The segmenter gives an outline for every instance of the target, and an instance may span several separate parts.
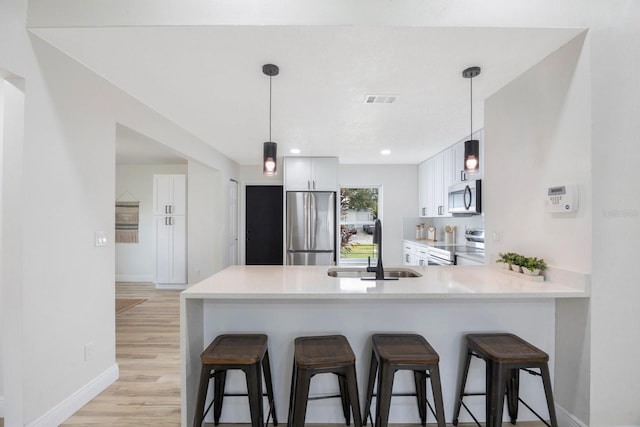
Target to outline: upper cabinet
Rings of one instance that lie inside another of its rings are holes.
[[[447,217],[452,216],[448,211],[448,190],[450,186],[465,181],[482,179],[484,155],[483,130],[474,133],[473,137],[479,140],[480,161],[478,172],[470,173],[464,172],[464,141],[459,142],[434,156],[424,161],[418,165],[418,204],[420,217]]]
[[[418,165],[419,217],[446,217],[451,216],[448,211],[448,187],[452,182],[453,171],[452,150],[448,149],[429,159]]]
[[[153,175],[154,206],[153,215],[184,215],[186,212],[186,175],[180,174],[169,174],[165,175]]]
[[[284,175],[285,191],[338,191],[338,159],[335,157],[286,157],[284,160]]]

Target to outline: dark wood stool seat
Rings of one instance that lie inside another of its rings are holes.
[[[355,356],[346,338],[341,335],[333,335],[329,336],[321,336],[299,337],[294,340],[294,355],[288,423],[289,427],[304,427],[308,400],[337,397],[341,398],[343,411],[347,425],[350,425],[350,415],[352,411],[354,423],[356,427],[362,426],[356,377]],[[321,373],[330,373],[338,375],[340,394],[331,396],[309,397],[310,381],[313,376]]]
[[[445,420],[439,371],[439,356],[422,335],[412,334],[373,334],[372,339],[372,352],[365,407],[365,425],[366,417],[370,415],[371,402],[374,395],[373,391],[377,376],[377,396],[375,427],[387,427],[391,400],[391,396],[416,396],[419,415],[423,426],[426,426],[427,407],[433,412],[439,427],[445,427]],[[416,393],[392,393],[394,375],[397,370],[413,370],[416,389]],[[430,378],[433,394],[435,411],[427,399],[427,378]]]
[[[262,390],[262,374],[264,376],[270,410],[267,417],[267,424],[271,415],[273,415],[273,425],[277,427],[277,417],[274,402],[274,398],[267,344],[268,338],[263,334],[226,334],[216,337],[201,355],[202,368],[194,421],[194,427],[200,427],[212,405],[214,409],[214,425],[218,426],[221,413],[224,396],[248,396],[252,427],[261,427],[265,424],[264,420],[262,398],[264,394]],[[225,394],[224,392],[227,370],[238,369],[245,373],[247,386],[247,394]],[[210,378],[214,378],[214,397],[209,407],[205,410],[206,397]]]
[[[453,426],[457,425],[461,406],[465,408],[473,418],[477,425],[481,425],[463,402],[463,396],[486,395],[486,426],[491,427],[501,427],[502,421],[503,407],[506,393],[509,416],[512,424],[516,424],[519,402],[523,403],[542,421],[548,426],[557,427],[557,423],[548,364],[549,355],[516,335],[505,333],[488,333],[484,334],[466,334],[467,355],[457,395],[458,395],[453,416]],[[542,378],[550,421],[550,425],[519,397],[519,375],[520,369]],[[466,393],[465,388],[469,368],[472,356],[483,359],[486,363],[486,393]],[[538,368],[539,372],[530,370]]]

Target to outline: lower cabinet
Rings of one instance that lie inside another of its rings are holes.
[[[156,246],[155,259],[154,283],[159,284],[186,284],[186,216],[155,216],[155,223]]]
[[[408,266],[415,265],[414,263],[415,251],[415,247],[416,245],[407,241],[403,241],[403,265]]]
[[[425,246],[408,241],[405,240],[403,243],[403,265],[408,266],[428,266],[427,256],[428,258],[428,251],[426,246]]]
[[[420,245],[416,245],[414,260],[414,264],[413,265],[423,266],[427,266],[428,264],[428,248]]]

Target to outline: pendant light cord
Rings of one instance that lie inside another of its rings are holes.
[[[473,94],[472,85],[473,77],[472,77],[468,80],[470,80],[470,135],[469,139],[472,140],[473,138],[472,133],[473,135]]]
[[[271,134],[272,111],[272,76],[269,76],[269,141],[272,141]]]

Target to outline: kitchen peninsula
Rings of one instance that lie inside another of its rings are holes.
[[[291,266],[232,266],[183,291],[181,295],[181,332],[182,426],[192,424],[200,367],[199,354],[220,333],[262,332],[269,336],[269,349],[279,418],[284,421],[287,414],[294,339],[298,336],[343,333],[349,340],[356,355],[360,394],[362,399],[370,355],[370,334],[380,332],[412,332],[422,334],[439,353],[446,418],[450,422],[460,361],[463,356],[463,335],[470,332],[499,331],[513,332],[546,351],[553,371],[555,340],[555,299],[560,298],[584,298],[589,296],[588,275],[558,271],[550,273],[551,281],[534,282],[504,274],[495,267],[483,266],[455,267],[411,267],[420,277],[392,280],[364,281],[357,277],[329,277],[327,267]],[[308,422],[343,423],[340,405],[332,400],[310,402],[307,414]],[[390,422],[416,423],[415,398],[397,397],[392,402]],[[249,416],[246,398],[226,398],[222,418],[223,422],[248,422]],[[521,380],[522,393],[535,408],[545,408],[540,382],[534,377]],[[334,393],[338,383],[330,376],[319,376],[312,381],[311,393]],[[483,390],[484,366],[478,361],[469,374],[469,388]],[[398,374],[394,391],[411,391],[413,386],[411,377]],[[245,389],[243,376],[229,376],[229,390],[240,393]],[[484,400],[477,397],[468,404],[478,416],[483,413]],[[523,410],[519,419],[528,420],[528,411]],[[460,420],[464,422],[468,419],[464,413]]]

